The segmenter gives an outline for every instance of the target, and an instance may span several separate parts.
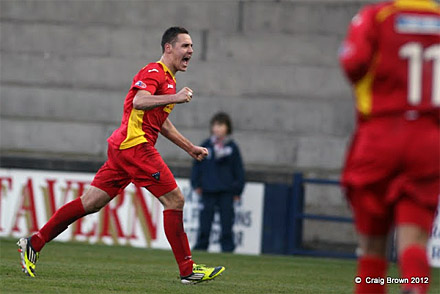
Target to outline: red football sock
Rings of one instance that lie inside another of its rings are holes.
[[[356,284],[355,291],[356,294],[362,294],[360,293],[369,294],[373,293],[376,294],[382,294],[386,293],[386,288],[385,283],[387,267],[387,260],[384,258],[373,256],[363,256],[358,259],[358,277],[361,277],[361,282]],[[371,278],[383,278],[384,283],[371,283],[366,283],[366,277]]]
[[[69,225],[86,214],[81,200],[82,199],[78,198],[61,207],[56,211],[45,225],[35,234],[31,238],[31,244],[34,249],[38,252],[42,249],[45,244],[53,239],[65,230],[66,230]]]
[[[425,248],[419,245],[412,245],[405,249],[401,254],[399,260],[399,265],[402,278],[407,278],[409,283],[402,285],[403,290],[416,290],[415,293],[424,294],[428,292],[429,284],[424,282],[426,278],[429,282],[430,268],[428,261],[427,253]],[[412,284],[411,278],[420,278],[422,279],[421,283]]]
[[[170,244],[176,260],[178,264],[181,276],[187,276],[191,274],[193,269],[193,263],[189,244],[186,233],[184,232],[183,221],[183,211],[179,210],[168,209],[163,211],[164,219],[164,228],[167,239]]]

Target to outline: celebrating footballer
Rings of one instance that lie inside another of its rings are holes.
[[[164,208],[163,216],[165,233],[173,252],[179,269],[182,284],[192,284],[214,279],[226,269],[222,265],[212,268],[194,264],[190,248],[183,224],[184,197],[171,172],[156,149],[155,144],[159,133],[184,150],[195,159],[201,161],[208,155],[208,150],[203,147],[195,146],[176,129],[168,117],[175,105],[190,102],[193,96],[193,90],[184,86],[177,94],[175,74],[179,71],[186,72],[193,53],[193,44],[188,31],[181,27],[171,27],[164,32],[162,39],[162,56],[158,62],[149,63],[134,76],[130,89],[125,99],[121,125],[108,139],[108,159],[96,174],[89,189],[80,197],[62,206],[37,233],[27,238],[21,238],[18,243],[23,270],[27,275],[34,277],[36,264],[40,252],[45,245],[68,228],[68,226],[81,217],[99,211],[121,192],[129,183],[133,183],[150,191],[162,204]]]

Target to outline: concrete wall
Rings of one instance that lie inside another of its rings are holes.
[[[1,63],[0,68],[0,146],[2,154],[75,158],[105,159],[107,137],[119,125],[124,98],[134,74],[147,63],[159,59],[161,33],[171,25],[185,26],[190,30],[194,43],[195,53],[188,72],[177,76],[178,87],[188,86],[196,91],[191,103],[177,106],[170,117],[183,134],[198,143],[208,135],[208,122],[214,113],[221,110],[231,114],[236,130],[235,137],[239,143],[248,170],[283,171],[303,170],[313,174],[325,173],[337,178],[353,125],[353,106],[350,89],[338,68],[337,50],[351,18],[364,3],[373,1],[337,0],[269,1],[163,1],[42,1],[2,0],[0,4]],[[340,190],[336,187],[320,189],[308,187],[307,211],[350,215]],[[306,242],[326,241],[346,243],[354,242],[353,226],[325,225],[307,220],[304,231]],[[158,143],[158,148],[168,163],[190,166],[189,156],[161,138]]]
[[[161,34],[170,25],[181,25],[189,28],[194,42],[195,54],[188,72],[178,74],[178,87],[188,86],[196,90],[192,103],[176,107],[170,118],[186,136],[197,143],[208,135],[207,128],[210,117],[219,110],[227,111],[232,115],[236,131],[235,136],[241,147],[248,168],[288,170],[300,169],[307,170],[339,171],[353,122],[352,102],[350,89],[340,72],[337,61],[337,49],[350,19],[365,1],[342,0],[334,1],[213,1],[42,1],[2,0],[0,4],[1,62],[0,147],[3,154],[21,154],[79,156],[104,159],[106,147],[105,139],[119,123],[124,98],[134,74],[147,63],[159,59]],[[190,163],[186,154],[161,139],[158,148],[168,162]]]

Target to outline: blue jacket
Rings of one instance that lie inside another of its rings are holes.
[[[243,165],[239,149],[233,140],[226,140],[224,144],[224,148],[227,152],[222,157],[216,156],[213,143],[210,138],[202,142],[202,146],[207,148],[210,154],[202,162],[194,161],[191,178],[191,182],[193,189],[202,188],[203,192],[229,192],[235,195],[240,195],[243,190],[245,182],[245,177]]]

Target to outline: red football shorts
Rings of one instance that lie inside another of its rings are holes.
[[[92,181],[91,185],[96,187],[108,193],[112,198],[121,193],[124,188],[131,182],[138,186],[147,188],[154,196],[159,197],[175,189],[177,186],[173,175],[156,149],[148,143],[143,143],[127,149],[120,150],[109,144],[108,149],[108,159],[99,170]]]
[[[382,235],[387,234],[392,225],[407,224],[414,224],[430,232],[440,194],[440,131],[439,120],[434,116],[427,115],[411,121],[402,117],[386,118],[375,118],[360,125],[354,137],[351,148],[348,154],[342,180],[348,198],[353,209],[356,227],[359,232],[368,235]]]

